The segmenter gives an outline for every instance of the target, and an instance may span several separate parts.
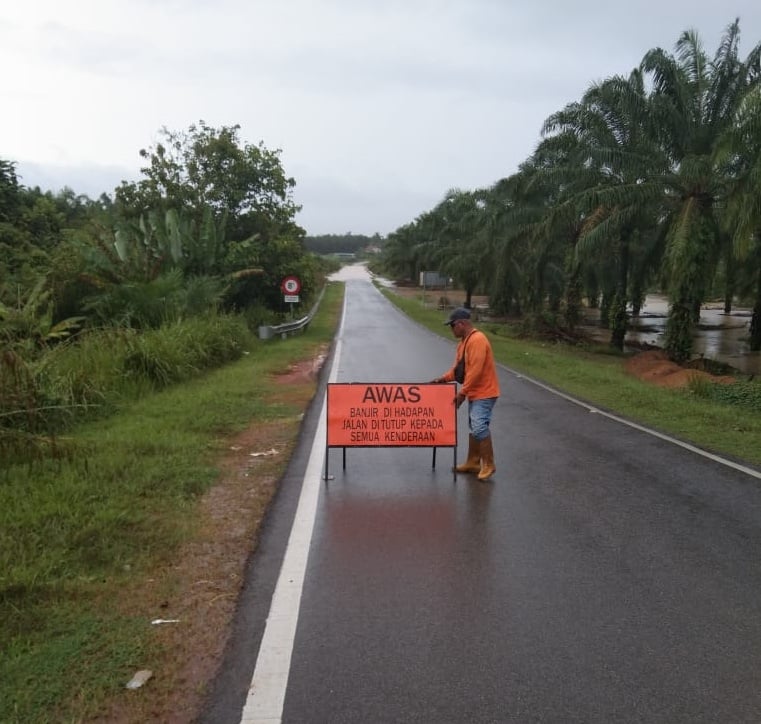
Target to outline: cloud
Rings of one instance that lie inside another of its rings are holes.
[[[383,185],[374,186],[358,185],[328,177],[307,177],[305,181],[297,184],[293,199],[303,207],[296,220],[311,235],[349,232],[368,235],[379,233],[384,236],[414,219],[424,209],[431,207],[440,201],[437,195],[425,190]]]
[[[16,170],[21,184],[28,188],[38,187],[56,193],[67,187],[79,194],[84,194],[95,200],[103,193],[113,196],[114,189],[124,180],[136,180],[136,174],[128,168],[111,165],[60,165],[46,164],[24,161],[17,164]]]
[[[725,27],[739,14],[745,52],[760,39],[761,7],[757,0],[729,0],[729,5],[690,0],[647,0],[626,4],[589,0],[518,3],[501,0],[335,0],[131,0],[36,0],[0,6],[0,65],[14,70],[4,77],[0,123],[0,157],[18,161],[59,183],[66,168],[72,173],[66,185],[89,194],[111,189],[123,177],[137,179],[140,165],[138,150],[156,142],[159,129],[183,130],[201,118],[214,127],[240,124],[242,141],[283,149],[283,165],[304,197],[303,223],[365,233],[390,231],[430,208],[450,187],[484,187],[515,171],[534,149],[545,118],[579,97],[591,83],[613,74],[628,74],[650,48],[660,46],[671,51],[682,30],[697,27],[711,56]]]

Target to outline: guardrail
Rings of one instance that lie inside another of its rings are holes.
[[[263,340],[270,339],[279,334],[282,339],[286,339],[288,334],[294,332],[306,329],[316,313],[325,291],[324,286],[315,303],[307,315],[300,319],[273,326],[269,325],[261,325],[258,329],[258,337]]]

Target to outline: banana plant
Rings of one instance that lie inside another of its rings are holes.
[[[86,318],[79,316],[65,319],[53,324],[52,306],[46,278],[41,278],[29,291],[25,298],[19,298],[17,305],[13,307],[0,303],[0,337],[5,343],[13,345],[27,340],[39,346],[67,338],[81,329]]]

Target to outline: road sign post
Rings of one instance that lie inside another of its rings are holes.
[[[289,275],[284,278],[281,283],[281,290],[284,295],[284,301],[290,304],[290,314],[292,320],[294,316],[294,303],[299,303],[299,293],[301,289],[301,283],[299,278],[293,275]]]

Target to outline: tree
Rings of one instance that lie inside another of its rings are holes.
[[[671,165],[666,175],[652,177],[649,184],[659,189],[663,203],[670,307],[664,346],[670,357],[679,363],[689,358],[692,348],[692,329],[696,313],[709,285],[709,278],[721,255],[721,233],[716,210],[726,197],[729,181],[725,169],[716,163],[716,150],[721,140],[731,128],[743,99],[760,82],[759,63],[761,44],[754,47],[744,62],[738,58],[739,24],[737,20],[725,31],[713,61],[709,61],[698,36],[692,30],[683,33],[676,45],[676,57],[656,48],[645,55],[640,67],[651,76],[653,84],[651,103],[655,131]]]
[[[301,273],[305,297],[314,288],[315,270],[303,246],[304,230],[293,221],[299,208],[292,200],[293,179],[286,175],[280,162],[280,151],[270,151],[261,142],[256,145],[239,142],[239,125],[215,129],[201,121],[184,132],[161,130],[162,142],[139,152],[148,164],[140,170],[145,177],[137,183],[123,183],[115,191],[116,214],[127,222],[144,224],[147,219],[165,219],[167,212],[178,212],[192,232],[184,235],[183,254],[186,272],[214,275],[235,280],[228,288],[226,303],[236,308],[260,304],[276,309],[280,306],[279,281],[271,275]],[[286,260],[290,268],[281,269]],[[224,232],[207,233],[222,228]]]
[[[522,164],[517,173],[496,183],[489,192],[484,212],[483,226],[494,248],[495,278],[492,285],[493,307],[498,310],[510,311],[511,306],[518,311],[540,312],[547,296],[557,297],[555,282],[556,272],[562,264],[562,250],[554,233],[549,233],[545,221],[556,187],[548,178],[540,173],[538,158],[533,156]]]
[[[0,158],[0,223],[6,223],[11,221],[15,218],[16,212],[19,202],[19,192],[20,188],[17,176],[15,170],[15,163]]]
[[[749,294],[754,300],[750,329],[749,347],[753,351],[761,350],[761,88],[757,87],[745,97],[739,108],[734,122],[717,147],[716,158],[717,164],[726,167],[731,178],[726,207],[723,218],[724,227],[730,231],[736,258],[742,262],[740,269],[741,276],[737,281],[746,285]]]
[[[389,235],[381,255],[381,265],[385,272],[391,276],[402,278],[411,281],[416,280],[419,269],[419,258],[416,250],[418,227],[417,222],[412,222],[397,229]]]
[[[667,168],[665,159],[654,139],[650,123],[651,118],[642,73],[637,69],[627,78],[616,76],[591,86],[579,103],[571,104],[545,122],[544,131],[570,134],[577,141],[564,167],[565,183],[573,205],[583,217],[576,250],[578,258],[596,267],[603,287],[603,305],[611,331],[611,346],[622,350],[628,324],[627,305],[633,298],[629,291],[629,280],[636,240],[656,225],[657,209],[647,198],[633,193],[619,195],[617,188],[634,189],[656,173],[661,173]],[[611,189],[614,193],[600,194],[601,189]]]
[[[484,236],[494,263],[494,273],[489,295],[489,308],[498,313],[521,313],[527,301],[527,236],[521,233],[513,216],[518,206],[522,175],[518,173],[506,179],[502,179],[483,192],[484,205],[481,222],[481,232]]]
[[[449,276],[453,277],[464,289],[466,297],[463,305],[470,309],[472,303],[472,297],[478,287],[488,288],[493,272],[493,259],[489,253],[487,237],[481,233],[482,222],[485,205],[484,193],[450,189],[444,198],[427,216],[430,244],[429,254],[434,263]]]
[[[20,184],[15,172],[15,163],[0,159],[0,302],[15,303],[36,285],[49,267],[49,252],[60,241],[63,217],[54,204],[51,196],[42,195],[39,191],[30,191]]]
[[[546,137],[539,145],[526,168],[531,174],[526,190],[532,196],[531,213],[524,228],[530,233],[532,242],[535,247],[534,260],[538,265],[534,275],[537,283],[533,307],[537,312],[547,296],[551,312],[558,313],[564,300],[564,322],[572,330],[580,319],[582,279],[577,246],[588,212],[579,199],[579,191],[597,183],[599,178],[599,169],[588,165],[582,156],[580,139],[566,129],[556,135]]]
[[[294,204],[291,194],[296,182],[286,175],[280,161],[280,150],[270,151],[261,142],[257,145],[241,143],[238,137],[240,125],[224,126],[217,130],[201,121],[184,132],[169,131],[165,126],[160,133],[164,141],[148,149],[141,149],[140,156],[148,162],[140,171],[146,177],[137,183],[122,182],[115,192],[116,207],[121,214],[134,219],[150,210],[184,210],[190,213],[200,228],[204,208],[211,208],[218,218],[227,217],[228,233],[233,241],[257,234],[273,238],[284,231],[304,235],[292,220],[300,207]]]

